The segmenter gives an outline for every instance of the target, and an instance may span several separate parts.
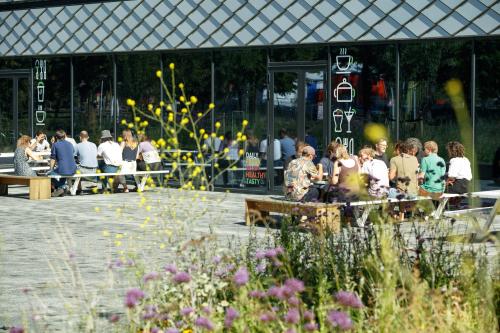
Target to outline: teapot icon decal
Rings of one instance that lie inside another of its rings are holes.
[[[336,89],[334,89],[334,97],[336,98],[337,102],[352,102],[354,97],[355,97],[355,91],[352,86],[347,80],[346,78],[343,78],[342,82],[337,85]]]

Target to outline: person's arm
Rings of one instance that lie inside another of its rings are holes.
[[[34,154],[30,148],[28,146],[25,150],[25,154],[30,158],[34,160],[41,160],[41,156]]]
[[[397,167],[395,162],[392,158],[390,162],[389,176],[389,180],[394,180],[396,178],[397,172]]]
[[[337,160],[335,163],[334,161],[333,173],[332,178],[331,176],[330,182],[333,186],[334,185],[338,184],[339,179],[340,167],[339,163]]]
[[[316,176],[313,176],[312,180],[322,180],[323,176],[323,166],[321,163],[317,165],[317,172],[318,172]]]
[[[51,149],[50,162],[50,169],[53,170],[56,164],[57,153],[56,150],[56,145],[54,144]]]

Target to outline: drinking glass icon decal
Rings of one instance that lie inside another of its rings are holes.
[[[348,126],[347,133],[351,133],[351,126],[350,126],[352,118],[356,111],[356,110],[349,107],[349,111],[344,111],[345,118],[346,116]]]
[[[347,71],[352,64],[353,62],[353,57],[350,55],[346,55],[347,49],[343,48],[342,48],[339,55],[336,56],[336,64],[339,71]]]
[[[333,111],[334,130],[337,134],[338,133],[342,132],[343,112],[341,109],[340,109],[337,109]]]
[[[355,91],[352,86],[347,80],[346,78],[343,78],[342,82],[337,85],[336,89],[334,89],[334,97],[336,98],[337,102],[352,102],[354,97],[355,97]]]
[[[42,82],[38,82],[37,87],[37,98],[38,102],[43,102],[44,100],[44,83]]]

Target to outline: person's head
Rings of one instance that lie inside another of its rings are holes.
[[[397,156],[401,154],[403,152],[402,149],[402,145],[403,145],[402,141],[397,141],[394,146],[393,152],[393,156]]]
[[[302,156],[302,152],[304,147],[309,146],[303,141],[297,141],[295,145],[296,155],[294,156],[298,157]]]
[[[313,147],[309,146],[304,146],[302,150],[302,157],[306,158],[307,159],[312,160],[315,158],[316,154],[315,155],[315,150]]]
[[[139,142],[143,142],[150,141],[149,137],[145,134],[140,134],[139,137]]]
[[[419,149],[416,143],[413,139],[414,138],[409,138],[411,139],[406,140],[402,146],[402,152],[407,154],[410,155],[415,156],[417,153]]]
[[[65,140],[66,136],[66,134],[64,130],[60,129],[55,132],[55,138],[58,142],[59,141]]]
[[[28,147],[30,144],[31,139],[30,137],[26,135],[22,135],[17,141],[17,147],[21,147],[24,148]]]
[[[438,150],[438,146],[436,142],[434,141],[428,141],[424,143],[424,151],[425,155],[429,155],[435,153],[437,154]]]
[[[384,154],[387,148],[387,139],[383,138],[382,138],[378,140],[375,146],[376,150],[376,153],[380,155]]]
[[[363,148],[358,152],[358,156],[361,163],[364,163],[365,161],[369,161],[373,159],[375,155],[375,151],[371,148]]]
[[[285,138],[287,135],[287,130],[285,128],[281,128],[279,131],[279,137],[281,138]]]
[[[44,132],[40,130],[38,130],[35,135],[35,139],[40,142],[46,139],[46,136]]]
[[[89,137],[89,135],[87,131],[83,130],[79,133],[79,135],[80,141],[83,142],[87,141]]]
[[[336,150],[337,148],[340,144],[336,141],[331,141],[327,147],[326,157],[333,160],[336,159]]]
[[[135,141],[131,130],[129,129],[124,129],[122,133],[122,138],[125,143],[131,142]]]
[[[460,142],[456,141],[452,141],[447,143],[446,147],[450,158],[460,157],[464,157],[465,152],[465,148]]]
[[[350,158],[349,154],[346,147],[342,144],[339,144],[336,149],[335,154],[337,158],[337,159],[346,160]]]
[[[102,130],[101,133],[101,142],[113,141],[113,138],[109,130]]]
[[[406,143],[412,145],[410,146],[416,149],[416,150],[414,154],[412,155],[416,155],[418,152],[423,150],[423,146],[421,142],[418,138],[411,137],[406,140]]]

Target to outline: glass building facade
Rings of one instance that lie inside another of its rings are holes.
[[[242,47],[196,47],[196,33],[184,38],[177,31],[166,33],[170,39],[177,38],[186,46],[173,50],[152,46],[140,51],[139,41],[132,47],[114,52],[111,46],[120,42],[109,38],[100,40],[89,38],[81,45],[109,48],[108,52],[91,52],[77,48],[75,52],[65,52],[64,47],[75,41],[70,37],[52,36],[47,45],[60,38],[59,52],[48,54],[11,53],[19,43],[29,42],[27,35],[18,34],[18,40],[7,40],[11,34],[4,38],[3,43],[8,43],[8,52],[0,52],[0,152],[12,152],[18,135],[33,135],[39,128],[50,135],[59,127],[76,137],[81,130],[87,130],[93,140],[97,140],[101,130],[108,129],[118,137],[123,129],[120,121],[132,116],[126,100],[131,97],[141,109],[165,99],[165,92],[154,72],[161,69],[168,74],[168,64],[175,63],[177,82],[184,82],[189,95],[196,95],[200,101],[198,106],[202,111],[213,101],[216,106],[214,115],[201,126],[212,130],[220,122],[219,133],[235,136],[245,118],[249,121],[247,149],[244,155],[238,158],[235,169],[225,172],[216,182],[216,187],[242,188],[246,191],[281,191],[283,165],[276,153],[274,144],[261,151],[263,140],[273,143],[284,129],[291,138],[313,142],[320,157],[331,140],[343,143],[354,154],[363,146],[373,144],[373,138],[366,133],[367,126],[380,125],[390,144],[409,137],[417,137],[422,141],[433,140],[439,143],[440,156],[446,157],[444,145],[449,141],[456,140],[464,143],[469,159],[473,162],[476,179],[491,179],[498,170],[492,165],[500,146],[498,135],[500,104],[500,80],[497,74],[500,67],[500,38],[497,30],[481,28],[489,33],[467,38],[453,37],[435,39],[408,38],[391,40],[382,36],[366,42],[361,39],[342,42],[324,42],[282,43],[279,38],[265,45],[250,42]],[[197,26],[212,39],[223,38],[217,34],[232,35],[244,41],[243,29],[231,31],[230,18],[220,27],[211,27],[209,20],[201,20]],[[145,2],[139,1],[89,3],[89,11],[97,6],[119,9],[123,2],[137,10]],[[124,38],[139,39],[137,30],[145,28],[138,17],[128,16],[129,25],[136,25]],[[151,39],[158,38],[158,30],[143,31],[140,42],[153,46]],[[152,122],[147,133],[155,139],[163,136],[161,125]],[[114,16],[94,19],[96,34]],[[499,26],[497,7],[484,7],[497,13],[482,23]],[[408,19],[394,35],[413,28],[414,20]],[[8,19],[21,10],[14,7],[0,12]],[[329,16],[338,27],[342,7]],[[430,4],[412,13],[418,18],[432,8]],[[182,32],[182,24],[195,24],[181,17],[178,6],[179,21],[177,28]],[[450,84],[458,88],[459,100],[453,99],[450,92]],[[260,14],[253,13],[245,19],[250,26]],[[144,22],[160,21],[160,16],[144,16]],[[388,20],[387,15],[370,24],[376,27]],[[246,36],[248,40],[258,41],[259,34],[254,31],[255,36]],[[326,31],[323,23],[312,34]],[[462,9],[457,7],[446,17],[453,16]],[[58,33],[65,34],[65,28],[61,25]],[[394,11],[409,5],[405,4],[390,10]],[[297,20],[305,24],[306,15]],[[243,5],[234,11],[242,14]],[[304,5],[304,1],[291,1],[296,4]],[[268,7],[262,3],[261,14]],[[42,6],[42,11],[56,10]],[[364,14],[367,10],[359,12],[356,19]],[[434,4],[441,1],[421,1]],[[69,18],[65,24],[75,24]],[[153,13],[160,13],[159,5]],[[319,5],[310,12],[320,10]],[[51,22],[58,20],[57,13]],[[337,3],[326,1],[323,5]]]

